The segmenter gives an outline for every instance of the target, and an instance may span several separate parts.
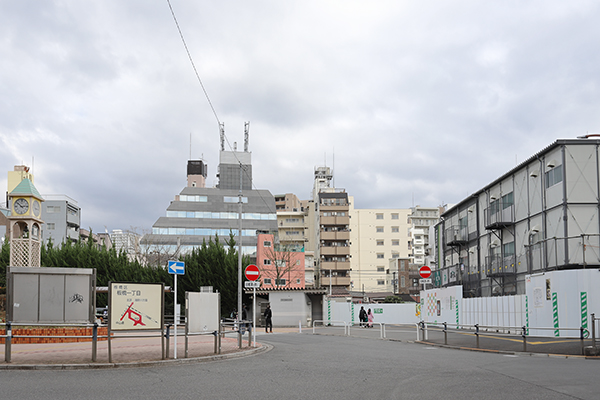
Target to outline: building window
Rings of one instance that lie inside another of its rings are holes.
[[[384,244],[384,240],[377,240],[376,242],[377,246],[383,246]]]
[[[301,284],[301,279],[297,278],[296,280],[296,284]]]
[[[399,253],[397,252],[392,252],[392,258],[397,259],[395,258],[399,258]]]
[[[552,169],[547,172],[546,173],[546,188],[548,188],[557,184],[561,182],[563,178],[563,169],[562,165],[558,165]]]
[[[503,196],[502,197],[502,209],[506,209],[512,206],[513,206],[513,192],[511,192]]]
[[[377,253],[376,257],[378,258],[376,259],[384,259],[384,253]]]
[[[382,266],[378,266],[377,268],[377,272],[385,272],[385,267]]]
[[[397,213],[392,213],[391,215],[391,219],[394,220],[398,220],[399,218],[399,214]]]
[[[401,279],[401,287],[404,287],[402,288],[406,287],[405,276],[401,276],[400,279],[401,277],[400,281]]]
[[[239,201],[239,197],[228,196],[224,196],[224,202],[227,203],[238,203]],[[248,198],[246,197],[242,197],[242,203],[248,203]]]
[[[46,225],[49,231],[50,230],[55,230],[55,223],[47,223]]]
[[[271,260],[269,259],[264,259],[263,264],[264,265],[271,265]]]
[[[264,247],[271,247],[271,241],[264,241],[263,244]]]
[[[397,239],[393,239],[392,242],[392,246],[399,246],[399,240]]]
[[[268,285],[272,284],[271,283],[271,279],[270,278],[267,278],[263,279],[263,284]]]
[[[276,279],[276,285],[279,286],[285,286],[286,284],[286,279]]]
[[[377,285],[385,285],[385,280],[379,280],[378,278],[377,283]]]
[[[376,232],[379,233],[383,233],[384,231],[384,227],[382,226],[377,226],[376,228]]]
[[[376,219],[379,220],[383,220],[384,216],[383,213],[377,213],[376,215]]]
[[[397,226],[392,226],[391,228],[391,232],[394,233],[399,233],[399,227]]]
[[[47,213],[60,213],[60,206],[48,206],[46,207]]]

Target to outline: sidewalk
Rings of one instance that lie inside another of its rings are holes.
[[[51,369],[104,368],[146,366],[168,363],[181,363],[195,361],[223,359],[248,355],[268,350],[270,346],[261,343],[257,340],[263,335],[269,336],[263,332],[258,331],[256,342],[256,347],[248,346],[248,333],[243,336],[242,348],[238,348],[238,338],[236,332],[226,332],[225,337],[221,338],[221,354],[215,354],[215,337],[211,335],[189,336],[187,359],[185,352],[185,336],[177,335],[177,359],[174,359],[174,336],[169,339],[169,358],[162,361],[162,346],[160,337],[127,337],[135,334],[120,333],[117,338],[111,339],[112,363],[109,363],[108,350],[108,341],[97,341],[97,349],[96,362],[92,362],[92,342],[35,344],[12,344],[11,349],[11,363],[6,363],[5,358],[5,344],[0,344],[0,369]],[[298,329],[280,328],[274,330],[274,334],[298,331]],[[157,331],[147,335],[158,335]],[[136,332],[135,336],[143,336]]]

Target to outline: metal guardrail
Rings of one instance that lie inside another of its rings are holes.
[[[17,337],[38,338],[67,338],[71,339],[84,338],[92,339],[91,344],[92,342],[92,362],[95,362],[97,358],[97,351],[98,329],[101,326],[97,323],[73,324],[49,324],[37,323],[35,324],[15,323],[10,322],[0,323],[0,326],[5,326],[5,335],[0,335],[0,337],[5,338],[5,361],[10,364],[12,356],[11,352],[12,344],[12,339]],[[13,327],[18,327],[18,326],[61,327],[74,327],[93,328],[91,336],[85,335],[72,336],[64,335],[20,335],[18,336],[13,334]]]
[[[357,325],[363,326],[364,322],[349,322],[338,320],[340,321],[328,320],[314,320],[312,324],[313,326],[313,334],[317,333],[316,332],[316,327],[317,323],[321,323],[324,327],[328,326],[335,327],[344,326],[344,335],[350,335],[352,326]],[[380,329],[380,336],[382,339],[386,338],[386,333],[385,326],[386,326],[384,322],[377,322],[373,321],[369,324],[375,325],[379,325]]]
[[[590,336],[590,331],[584,327],[574,328],[540,327],[533,328],[525,326],[520,327],[512,326],[487,326],[477,324],[473,325],[440,323],[422,321],[417,324],[417,340],[421,340],[421,336],[425,342],[428,340],[428,335],[430,330],[442,331],[444,335],[444,344],[448,346],[448,333],[463,333],[466,331],[473,332],[476,338],[476,348],[480,348],[480,336],[494,336],[500,333],[512,336],[521,336],[523,344],[523,351],[527,352],[527,338],[530,337],[529,332],[530,329],[539,330],[562,331],[578,331],[581,344],[581,348],[582,354],[585,354],[584,347],[585,347],[584,340]],[[592,338],[594,348],[596,343]],[[591,328],[594,330],[594,323]],[[592,313],[592,315],[592,321],[594,318]],[[595,335],[592,332],[592,337]]]
[[[252,341],[254,334],[251,321],[245,320],[239,322],[235,320],[221,320],[219,326],[219,330],[212,332],[189,332],[187,329],[187,320],[182,316],[181,323],[176,326],[172,323],[173,319],[171,315],[171,323],[167,323],[159,330],[155,334],[151,334],[147,331],[142,335],[131,334],[129,330],[127,335],[115,335],[115,330],[106,335],[98,335],[98,327],[107,327],[107,325],[102,323],[62,324],[53,323],[49,324],[37,323],[33,324],[29,323],[15,323],[7,322],[0,325],[6,328],[6,334],[0,336],[0,338],[5,338],[5,362],[11,363],[11,350],[13,338],[19,337],[34,338],[38,338],[91,339],[91,344],[92,362],[97,362],[97,342],[99,338],[106,338],[108,341],[108,358],[111,363],[112,359],[111,339],[116,339],[124,337],[129,338],[139,338],[160,337],[162,344],[162,359],[169,359],[170,347],[170,338],[174,329],[178,329],[185,328],[185,358],[189,357],[189,345],[188,340],[190,336],[210,335],[214,335],[215,339],[214,350],[214,354],[221,354],[221,338],[225,336],[228,327],[232,327],[230,332],[236,333],[239,339],[238,344],[240,350],[243,345],[242,337],[245,331],[249,331],[248,346],[252,346]],[[68,327],[93,328],[91,335],[14,335],[13,329],[20,326],[37,327],[56,327],[61,328]]]
[[[312,322],[313,328],[313,334],[315,334],[315,330],[317,323],[321,323],[323,326],[327,326],[325,324],[326,322],[328,326],[339,327],[341,323],[344,328],[344,335],[347,335],[347,323],[344,321],[323,320],[315,320]]]
[[[347,325],[347,329],[348,333],[346,334],[350,335],[350,328],[353,326],[358,324],[362,328],[368,329],[369,328],[368,324],[377,325],[379,325],[380,331],[380,338],[385,340],[386,336],[386,324],[382,322],[377,322],[373,321],[371,322],[366,322],[368,323],[362,322],[348,322]]]

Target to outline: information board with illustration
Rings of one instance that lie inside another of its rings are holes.
[[[110,315],[110,326],[111,330],[158,330],[162,328],[163,304],[163,284],[114,283],[110,283],[109,305]]]

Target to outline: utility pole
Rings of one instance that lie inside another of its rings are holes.
[[[238,337],[239,347],[241,347],[242,340],[241,329],[242,307],[242,171],[243,169],[241,161],[240,163],[240,178],[239,201],[238,199],[239,207],[239,223],[238,246],[238,303],[237,312],[238,330],[239,328]]]

